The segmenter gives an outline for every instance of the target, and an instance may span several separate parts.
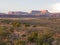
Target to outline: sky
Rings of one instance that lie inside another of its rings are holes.
[[[7,13],[9,11],[23,11],[28,12],[32,10],[47,10],[51,12],[60,12],[60,0],[0,0],[0,12],[4,12]]]

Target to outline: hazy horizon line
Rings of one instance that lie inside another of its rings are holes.
[[[4,13],[13,12],[17,12],[21,11],[22,12],[26,12],[30,13],[32,11],[43,11],[41,10],[31,10],[27,11],[17,10],[12,10],[8,11],[0,11],[0,13]],[[60,13],[60,11],[50,11],[48,10],[48,12],[53,13]],[[43,10],[47,10],[48,9],[43,9]]]

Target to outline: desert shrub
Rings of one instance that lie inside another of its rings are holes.
[[[38,34],[39,33],[32,32],[28,38],[28,41],[31,42],[35,42],[37,38]]]
[[[38,25],[33,25],[33,27],[36,27]]]
[[[21,25],[20,26],[21,23],[17,21],[15,23],[15,20],[12,24],[13,27],[20,27]]]
[[[26,34],[23,34],[22,37],[26,37]]]
[[[31,24],[25,23],[25,27],[29,27],[30,25]]]
[[[24,41],[20,41],[16,44],[19,45],[26,45],[26,42]]]

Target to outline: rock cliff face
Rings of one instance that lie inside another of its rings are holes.
[[[30,14],[33,15],[42,15],[50,13],[47,11],[49,10],[40,10],[42,11],[33,10],[33,12],[32,10]]]
[[[34,18],[35,16],[35,18],[40,17],[60,17],[60,13],[51,13],[47,10],[33,10],[29,13],[28,12],[16,11],[11,11],[7,13],[9,14],[0,13],[0,18],[20,18],[22,17],[25,18],[23,17],[28,18],[32,18],[30,17]]]
[[[9,11],[8,14],[19,15],[28,15],[28,13],[27,12],[17,11]]]
[[[48,10],[41,10],[41,14],[48,14],[49,13]]]
[[[41,11],[34,10],[29,13],[32,15],[40,15]]]

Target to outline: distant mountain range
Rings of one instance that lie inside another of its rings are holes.
[[[36,17],[34,18],[45,17],[60,17],[60,13],[51,13],[47,10],[40,10],[42,11],[37,10],[32,10],[29,14],[28,12],[16,11],[9,11],[8,14],[2,13],[0,13],[0,18],[23,18],[21,17],[26,18],[28,17],[29,18],[33,17],[32,18]]]

